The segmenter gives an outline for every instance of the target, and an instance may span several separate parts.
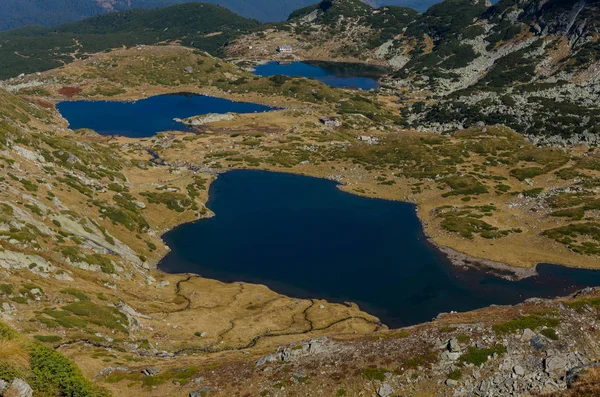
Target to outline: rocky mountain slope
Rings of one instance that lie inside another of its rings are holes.
[[[125,48],[64,59],[78,59],[60,68],[4,81],[0,93],[0,319],[0,382],[0,394],[55,396],[297,396],[577,396],[598,396],[600,290],[588,289],[566,298],[528,301],[514,307],[490,307],[473,312],[442,314],[431,322],[393,331],[353,304],[337,304],[315,299],[291,299],[259,285],[217,282],[194,275],[171,275],[156,271],[155,264],[168,250],[159,236],[177,225],[212,215],[206,207],[209,183],[224,169],[249,168],[293,172],[338,180],[346,192],[416,203],[428,237],[456,257],[460,266],[499,266],[498,275],[510,277],[502,263],[525,267],[525,277],[538,261],[597,268],[600,251],[600,154],[588,146],[561,148],[536,146],[506,127],[481,119],[486,111],[451,112],[480,97],[493,110],[495,95],[526,117],[537,97],[555,100],[558,87],[562,108],[573,109],[570,100],[593,117],[596,104],[584,95],[595,93],[595,50],[582,50],[596,41],[596,2],[580,2],[581,9],[565,2],[501,2],[493,8],[479,2],[451,0],[421,16],[408,9],[390,7],[377,11],[359,2],[337,0],[296,12],[288,22],[245,37],[226,47],[239,66],[273,53],[273,45],[293,40],[298,56],[369,61],[395,69],[379,92],[339,90],[305,78],[258,77],[235,65],[196,49],[174,44]],[[274,105],[285,109],[261,114],[238,115],[204,125],[196,132],[168,132],[146,139],[101,136],[90,130],[71,131],[55,109],[56,101],[68,99],[129,99],[183,91]],[[97,26],[78,25],[82,36],[105,40],[143,26],[152,26],[151,35],[169,41],[188,36],[198,23],[193,12],[171,37],[161,29],[175,21],[142,12],[101,17]],[[536,65],[530,77],[520,68],[505,85],[492,85],[515,65],[507,62],[520,53],[517,69],[536,54],[550,54],[548,46],[534,43],[559,40],[545,79]],[[447,75],[463,59],[481,75],[471,84],[462,76]],[[534,131],[523,125],[515,128],[537,140],[551,120],[533,116]],[[334,129],[318,121],[324,115],[334,115],[343,125]],[[216,24],[195,36],[212,38]],[[447,133],[439,134],[405,128],[410,125]],[[136,23],[137,15],[155,17]],[[134,15],[131,20],[119,20],[118,15]],[[541,110],[554,111],[545,101]]]
[[[214,177],[185,162],[187,149],[198,158],[194,140],[221,151],[257,135],[237,131],[238,143],[223,135],[165,134],[150,140],[106,139],[88,131],[67,131],[47,100],[31,95],[16,96],[0,90],[2,176],[0,232],[0,316],[20,333],[0,325],[0,392],[33,390],[41,396],[140,396],[229,396],[233,395],[282,396],[422,395],[427,396],[586,395],[597,393],[598,327],[600,291],[591,289],[562,300],[532,300],[515,307],[492,307],[469,313],[441,315],[431,323],[389,331],[374,318],[350,305],[335,305],[324,301],[289,299],[260,286],[240,283],[225,284],[191,275],[169,275],[150,270],[152,260],[166,251],[158,236],[173,225],[205,215],[207,181]],[[156,47],[142,50],[160,65],[177,53],[179,79],[185,77],[182,66],[198,58],[190,49]],[[220,61],[206,57],[202,67],[189,79],[212,79],[211,73],[243,74],[231,65],[213,66]],[[77,70],[90,77],[115,62],[118,57],[105,64],[96,59],[60,72],[64,78],[78,79]],[[134,50],[121,53],[119,62],[141,62],[146,68],[132,69],[146,80],[152,65]],[[144,145],[156,148],[167,159],[165,164],[151,162]],[[121,75],[110,70],[93,78],[97,83]],[[259,137],[262,149],[245,150],[248,156],[269,148],[265,138]],[[149,80],[137,81],[130,76],[130,84],[147,88]],[[62,89],[63,96],[79,95],[78,89]],[[63,357],[71,358],[82,370],[78,370]]]
[[[281,42],[294,45],[297,58],[365,62],[388,66],[393,71],[384,86],[414,100],[405,102],[406,125],[441,132],[474,125],[502,123],[537,140],[555,144],[596,143],[598,134],[597,104],[599,72],[599,2],[589,0],[576,2],[553,0],[544,2],[504,0],[494,5],[486,1],[448,0],[434,6],[421,15],[409,9],[392,7],[370,8],[356,0],[333,0],[300,10],[292,14],[288,22],[260,33],[242,37],[226,48],[230,57],[252,59],[273,58],[272,48]],[[264,44],[250,46],[250,41]]]
[[[265,26],[210,5],[190,4],[153,11],[137,11],[112,14],[49,30],[23,29],[0,34],[0,78],[44,70],[98,51],[124,46],[174,41],[239,60],[281,59],[273,52],[277,45],[290,44],[295,47],[292,58],[366,62],[389,67],[391,72],[382,89],[397,94],[404,105],[404,126],[442,132],[477,125],[502,123],[538,142],[547,144],[572,145],[581,142],[596,144],[598,137],[598,78],[600,71],[598,51],[598,2],[590,0],[575,3],[556,0],[545,2],[503,0],[494,5],[486,1],[448,0],[433,6],[422,15],[409,8],[388,6],[376,9],[358,0],[328,0],[293,12],[286,23]]]

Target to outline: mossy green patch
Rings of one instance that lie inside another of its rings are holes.
[[[493,326],[494,331],[499,335],[510,334],[520,332],[526,329],[536,330],[543,327],[555,327],[560,324],[560,320],[551,315],[545,314],[530,314],[507,322],[495,324]]]
[[[463,363],[479,366],[487,362],[488,358],[495,354],[500,355],[506,354],[507,350],[505,346],[501,344],[497,344],[489,348],[485,348],[481,349],[473,346],[470,346],[464,354],[460,356],[459,361]]]

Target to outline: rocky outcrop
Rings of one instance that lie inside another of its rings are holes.
[[[8,270],[13,269],[30,269],[40,275],[47,277],[49,272],[52,272],[55,268],[43,258],[37,255],[30,255],[6,250],[2,250],[0,253],[0,266]],[[33,263],[36,266],[32,266]]]
[[[15,378],[9,387],[4,391],[3,396],[6,397],[33,397],[33,390],[30,385],[23,380],[19,378]]]
[[[332,351],[334,348],[335,344],[325,337],[321,338],[313,339],[296,346],[290,347],[282,347],[276,352],[263,357],[256,361],[256,365],[259,366],[269,363],[284,362],[288,362],[296,360],[301,357],[315,355]]]
[[[53,219],[61,224],[62,229],[76,236],[84,241],[89,248],[99,253],[106,254],[112,254],[122,258],[131,263],[138,265],[142,263],[138,255],[129,246],[114,238],[109,242],[101,231],[94,225],[85,226],[65,215],[54,215]]]
[[[206,115],[200,116],[195,116],[181,120],[183,119],[177,119],[179,118],[173,119],[176,121],[192,127],[197,126],[205,125],[206,124],[213,123],[221,121],[228,121],[232,120],[236,117],[236,113],[227,113],[223,114],[215,113],[211,113]]]

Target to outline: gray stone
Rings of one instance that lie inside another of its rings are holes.
[[[537,335],[530,329],[528,328],[523,331],[523,333],[521,339],[522,342],[528,341],[535,337]]]
[[[453,387],[458,385],[458,381],[451,379],[447,379],[445,382],[446,386]]]
[[[23,380],[19,378],[15,378],[8,389],[4,392],[4,396],[11,397],[33,397],[33,390],[30,385]]]
[[[522,366],[518,365],[515,365],[513,368],[513,372],[518,376],[524,376],[525,372],[525,371]]]
[[[394,391],[392,387],[389,383],[383,383],[377,390],[378,397],[389,397],[393,396],[394,392]]]
[[[236,117],[236,113],[227,113],[223,114],[217,113],[210,113],[208,114],[199,116],[195,116],[184,119],[180,119],[176,118],[174,120],[182,123],[189,126],[199,126],[211,123],[222,121],[228,121],[232,120]]]
[[[15,311],[14,306],[7,302],[3,302],[2,305],[2,311],[8,314],[9,314]]]
[[[560,373],[565,372],[568,364],[564,358],[560,356],[552,356],[554,357],[549,357],[544,360],[544,364],[545,370],[548,374],[555,373]]]
[[[144,374],[146,376],[154,376],[158,375],[159,372],[160,374],[160,368],[154,367],[150,367],[143,370],[142,369],[142,374]]]
[[[189,74],[193,73],[193,68],[190,66],[184,68],[184,72]]]
[[[204,386],[200,388],[189,393],[189,397],[204,397],[208,396],[209,391],[210,393],[211,388],[207,386]]]
[[[164,281],[163,281],[157,284],[156,287],[157,289],[161,289],[165,288],[165,287],[170,285],[170,282],[166,280]]]
[[[458,340],[455,338],[451,338],[448,343],[448,350],[453,353],[460,352],[460,346]]]
[[[461,354],[457,352],[454,352],[444,351],[441,355],[440,357],[442,361],[457,361]]]
[[[8,386],[8,382],[4,381],[5,380],[0,379],[0,395]]]
[[[538,350],[542,350],[544,349],[546,345],[546,341],[541,337],[539,335],[535,335],[530,341],[530,345],[535,349]]]

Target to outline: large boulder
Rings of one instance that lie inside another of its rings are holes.
[[[30,385],[20,378],[16,378],[6,390],[3,395],[5,397],[33,397],[33,390]]]
[[[449,352],[456,353],[460,352],[461,349],[457,338],[452,338],[450,339],[447,346]]]
[[[392,386],[388,383],[383,383],[382,385],[378,387],[377,392],[378,397],[392,397],[394,394],[394,390]]]
[[[548,374],[560,374],[566,372],[568,364],[567,360],[561,356],[553,356],[545,359],[544,363],[545,369]]]

